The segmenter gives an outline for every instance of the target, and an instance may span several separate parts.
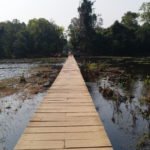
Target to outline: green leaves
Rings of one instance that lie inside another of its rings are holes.
[[[122,23],[123,24],[130,29],[136,29],[138,26],[138,20],[137,20],[139,16],[139,14],[134,12],[128,11],[129,12],[125,13],[123,17],[122,18],[121,24]]]
[[[97,40],[97,36],[96,32],[99,32],[102,24],[102,19],[100,15],[96,15],[93,11],[93,8],[94,2],[93,2],[89,0],[82,0],[81,3],[81,4],[78,9],[79,17],[80,18],[73,18],[71,21],[71,25],[70,23],[69,29],[70,43],[71,43],[74,50],[79,51],[80,51],[80,53],[88,55],[92,54],[95,50],[96,52],[95,46],[98,42]]]
[[[141,17],[141,21],[145,23],[150,24],[150,2],[144,2],[140,8],[141,14],[140,15]]]
[[[11,58],[15,57],[19,58],[28,57],[47,57],[52,56],[63,51],[63,48],[66,43],[66,41],[63,32],[64,31],[63,27],[60,27],[53,23],[43,18],[39,18],[41,19],[34,19],[30,20],[28,24],[22,23],[21,24],[19,20],[15,19],[11,22],[1,22],[0,25],[0,58]]]

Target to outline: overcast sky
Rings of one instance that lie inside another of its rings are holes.
[[[49,20],[54,20],[58,25],[63,26],[67,28],[70,23],[71,18],[78,16],[77,9],[79,5],[79,0],[0,0],[0,21],[12,20],[12,19],[16,18],[27,23],[29,19],[36,18],[41,18],[39,17],[45,18]],[[124,13],[128,11],[132,11],[137,12],[139,8],[143,2],[149,2],[150,0],[96,0],[95,5],[94,3],[95,12],[102,15],[103,21],[104,19],[104,25],[102,26],[106,27],[110,26],[116,20],[120,20]]]

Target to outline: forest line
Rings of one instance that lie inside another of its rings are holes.
[[[58,56],[62,55],[69,50],[73,51],[76,55],[109,56],[150,56],[150,2],[146,2],[139,8],[139,12],[133,12],[129,11],[125,13],[121,20],[122,21],[115,21],[110,27],[106,28],[102,27],[103,22],[103,18],[93,12],[94,2],[87,0],[81,0],[81,3],[78,9],[79,14],[77,18],[73,18],[67,30],[67,36],[63,27],[61,27],[53,22],[43,18],[29,20],[28,25],[16,19],[12,21],[0,22],[0,58],[26,58]]]

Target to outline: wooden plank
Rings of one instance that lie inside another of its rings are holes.
[[[99,131],[103,129],[103,127],[101,126],[80,126],[72,127],[68,126],[70,127],[38,127],[28,128],[25,130],[25,134],[34,133],[61,133],[74,132],[79,133],[83,132],[87,132],[91,131],[89,132]]]
[[[46,107],[53,106],[95,106],[91,103],[87,102],[88,103],[76,102],[77,103],[73,102],[68,102],[70,103],[66,102],[54,102],[44,101],[40,106],[40,107],[43,106],[43,107],[46,106]]]
[[[56,141],[33,141],[35,140],[31,141],[33,140],[29,141],[22,140],[16,145],[15,150],[47,150],[51,148],[51,149],[53,148],[57,149],[55,148],[64,148],[64,141],[58,141],[60,140]]]
[[[84,106],[80,105],[80,107],[75,105],[74,106],[70,106],[66,105],[67,106],[60,105],[62,106],[56,105],[49,105],[45,106],[40,106],[39,110],[40,109],[70,109],[75,110],[73,109],[78,110],[79,108],[83,110],[84,109],[95,110],[95,107],[93,105],[89,106]]]
[[[97,116],[89,116],[91,117],[87,116],[79,116],[81,117],[76,116],[64,117],[59,116],[55,116],[51,115],[53,116],[48,116],[47,114],[47,117],[45,113],[40,113],[44,115],[34,116],[32,119],[32,121],[36,122],[35,121],[41,122],[40,121],[46,122],[51,121],[51,122],[54,121],[52,122],[59,121],[60,122],[65,121],[69,122],[70,121],[77,121],[75,122],[79,121],[77,122],[84,121],[89,120],[87,121],[94,120],[96,123],[96,121],[100,123],[99,118],[98,120]]]
[[[99,123],[99,119],[95,120],[96,119],[89,119],[91,120],[85,119],[78,121],[74,120],[66,121],[58,121],[57,119],[57,121],[43,122],[45,121],[41,122],[42,121],[38,122],[40,121],[35,122],[35,121],[33,122],[31,121],[28,126],[29,127],[53,127],[64,126],[68,127],[66,126],[86,126],[84,125],[89,126],[102,125],[100,121]]]
[[[65,149],[58,149],[61,150],[113,150],[112,147],[101,147],[97,148],[79,148],[75,149],[77,148],[73,149],[69,149],[71,148],[67,149],[69,148]],[[57,148],[56,150],[58,150]]]
[[[87,113],[89,112],[85,113],[66,113],[66,116],[70,116],[74,117],[78,116],[79,117],[84,117],[91,116],[89,117],[94,116],[98,117],[98,116],[97,112],[93,112]]]
[[[78,140],[66,140],[65,143],[65,148],[68,148],[66,149],[71,148],[85,148],[88,147],[86,148],[92,147],[90,148],[95,147],[95,148],[98,147],[110,147],[111,145],[111,144],[108,139],[107,137],[102,138],[104,139],[99,139],[85,140],[80,140],[82,139]]]
[[[50,132],[51,133],[39,133],[33,134],[35,133],[28,134],[24,134],[21,138],[22,141],[46,141],[63,140],[98,140],[103,141],[103,140],[107,142],[107,143],[109,146],[108,141],[105,140],[106,135],[104,131],[102,130],[98,130],[101,132],[92,131],[94,132],[87,131],[89,132],[79,132],[81,133],[76,132],[72,132],[56,133],[58,132],[54,133]]]
[[[63,108],[59,109],[60,108],[51,109],[53,108],[49,109],[43,108],[39,108],[38,107],[37,112],[40,112],[49,113],[47,112],[52,113],[57,112],[55,113],[59,112],[63,112],[61,113],[66,112],[66,113],[69,112],[95,112],[95,109],[93,108],[85,108],[87,107],[83,108],[80,108],[80,107],[77,109],[73,107],[71,108],[70,106],[69,108],[65,107],[67,108]]]

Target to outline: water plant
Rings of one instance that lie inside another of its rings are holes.
[[[95,63],[89,63],[87,64],[87,68],[89,71],[93,71],[97,69],[98,69],[98,65]]]
[[[147,133],[143,133],[139,141],[136,146],[136,150],[147,150],[146,147],[150,145],[150,141],[149,136]]]
[[[140,105],[144,105],[145,103],[145,98],[143,96],[140,100],[139,98]]]
[[[148,74],[144,80],[144,85],[146,86],[150,86],[150,76]]]
[[[87,63],[86,63],[85,67],[90,71],[94,71],[98,69],[104,69],[110,65],[106,63],[93,63],[89,62]]]
[[[20,79],[20,83],[26,83],[26,80],[24,76],[25,72],[26,71],[23,71],[21,76]]]

